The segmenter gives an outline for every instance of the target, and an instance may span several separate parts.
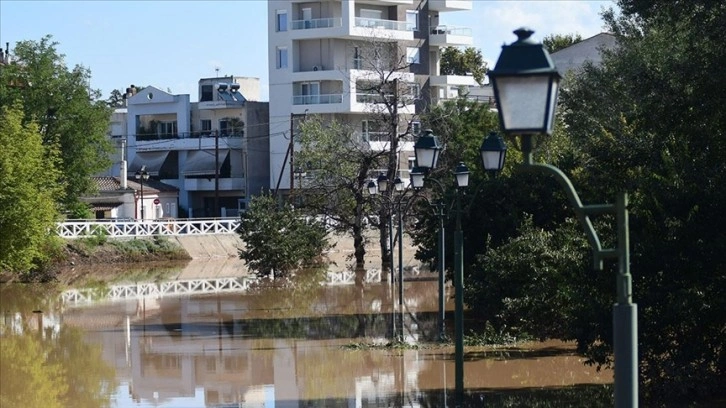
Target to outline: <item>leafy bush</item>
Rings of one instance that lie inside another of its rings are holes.
[[[239,252],[240,258],[244,260],[250,269],[255,271],[259,276],[267,276],[273,273],[275,277],[285,276],[304,267],[313,266],[323,261],[321,253],[331,247],[328,241],[325,225],[312,217],[303,217],[298,213],[287,203],[279,206],[272,196],[256,196],[251,202],[248,211],[243,215],[239,233],[245,245]]]

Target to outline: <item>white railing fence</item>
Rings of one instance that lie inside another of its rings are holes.
[[[102,235],[111,237],[167,236],[223,234],[235,234],[241,221],[237,218],[227,219],[172,219],[168,220],[120,221],[71,220],[57,223],[56,233],[63,238],[85,238]]]

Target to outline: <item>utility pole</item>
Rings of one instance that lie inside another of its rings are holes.
[[[215,179],[214,210],[214,217],[220,217],[219,198],[219,131],[215,131]]]
[[[295,132],[294,119],[296,115],[293,113],[291,113],[290,120],[290,139],[289,143],[290,161],[290,167],[289,172],[290,170],[289,199],[291,204],[293,199],[292,199],[294,187],[294,136]]]
[[[300,117],[307,118],[307,108],[304,114],[297,114],[291,113],[290,120],[290,138],[288,150],[289,155],[290,159],[289,178],[289,200],[291,204],[293,201],[294,179],[295,170],[294,165],[294,151],[295,121],[295,117]]]

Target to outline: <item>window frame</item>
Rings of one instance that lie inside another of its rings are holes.
[[[288,49],[285,45],[284,47],[276,47],[276,69],[287,69],[289,64],[288,63],[289,54]]]
[[[277,10],[276,13],[275,21],[276,31],[279,32],[284,32],[288,31],[288,15],[287,10]],[[284,17],[284,20],[280,19]]]

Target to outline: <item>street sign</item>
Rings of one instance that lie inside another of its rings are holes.
[[[153,201],[154,204],[156,205],[160,204],[160,202],[159,198],[155,198]]]

